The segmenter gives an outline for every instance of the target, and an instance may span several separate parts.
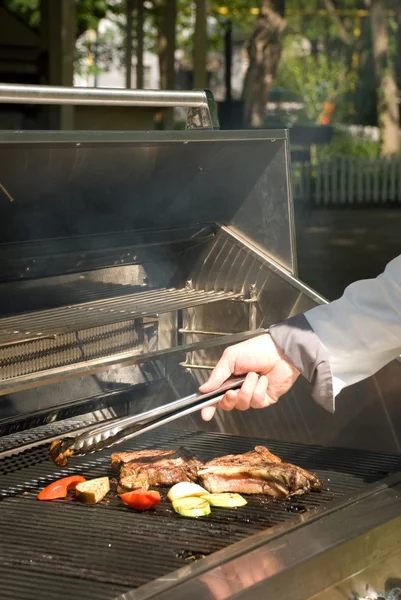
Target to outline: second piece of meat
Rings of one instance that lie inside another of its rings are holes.
[[[145,489],[160,486],[166,486],[185,481],[197,481],[197,471],[202,468],[203,464],[182,447],[177,450],[142,450],[134,452],[112,453],[112,467],[120,470],[119,486],[118,489],[119,493],[140,488]]]
[[[313,490],[319,490],[321,485],[316,475],[294,465],[282,462],[280,458],[270,453],[268,449],[262,446],[256,446],[254,450],[244,454],[223,456],[208,462],[198,472],[201,483],[210,493],[232,492],[247,494],[262,494],[278,498],[283,498],[305,494]]]

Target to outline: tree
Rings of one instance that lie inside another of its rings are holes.
[[[397,84],[398,90],[401,90],[401,2],[398,0],[393,0],[390,4],[394,11],[395,20],[396,28],[396,38],[395,61],[395,67]]]
[[[175,86],[174,55],[176,44],[177,18],[177,0],[154,0],[148,4],[147,13],[147,17],[150,22],[150,26],[154,31],[154,41],[152,49],[157,53],[159,61],[160,85],[161,89],[167,89]]]
[[[194,86],[197,88],[205,88],[207,85],[207,62],[208,40],[208,0],[196,0],[196,10],[194,34],[193,70],[193,76]]]
[[[360,0],[286,0],[286,13],[287,27],[283,43],[282,54],[276,77],[275,84],[290,90],[303,100],[306,111],[297,113],[297,121],[306,117],[308,122],[329,122],[330,118],[326,113],[335,109],[335,118],[354,123],[355,113],[355,91],[358,85],[361,46],[360,31],[360,18],[355,10],[361,8]]]
[[[387,18],[387,8],[384,0],[365,0],[365,4],[370,10],[370,18],[373,54],[378,93],[377,102],[377,107],[379,126],[381,134],[381,152],[382,156],[389,156],[400,152],[400,121],[399,108],[397,99],[398,95],[397,85],[392,60],[390,54]]]
[[[263,127],[265,119],[265,112],[270,92],[277,70],[281,54],[283,37],[287,26],[287,22],[284,17],[285,9],[285,0],[262,0],[260,11],[247,44],[247,50],[249,58],[249,65],[245,79],[243,95],[244,99],[245,121],[246,125],[258,128]]]
[[[76,0],[76,13],[77,17],[76,38],[80,37],[83,33],[89,29],[96,29],[99,21],[105,17],[109,11],[116,14],[120,14],[123,10],[122,3],[111,0]],[[5,6],[19,17],[24,22],[31,27],[38,28],[40,24],[40,0],[4,0]]]
[[[317,124],[322,121],[322,107],[329,102],[336,110],[336,115],[345,118],[337,106],[339,98],[343,98],[350,91],[351,76],[344,61],[339,58],[330,57],[325,53],[321,52],[304,56],[297,46],[291,53],[285,50],[285,58],[280,63],[277,75],[277,84],[283,88],[288,89],[297,94],[304,104],[306,117],[308,122]]]

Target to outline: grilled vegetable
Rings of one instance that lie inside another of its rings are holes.
[[[177,500],[173,502],[173,507],[176,512],[182,516],[195,518],[209,515],[211,512],[210,505],[207,501],[202,498],[198,497],[185,497]]]
[[[173,502],[182,498],[202,496],[208,493],[206,490],[200,486],[194,483],[190,482],[181,482],[174,485],[168,492],[167,497],[171,502]]]
[[[161,500],[160,492],[155,491],[138,489],[133,491],[122,494],[120,496],[124,503],[130,507],[138,511],[145,511],[153,508],[159,504]]]
[[[68,491],[76,489],[77,485],[86,481],[84,477],[76,475],[63,478],[52,483],[42,490],[38,495],[38,500],[52,500],[66,498]]]
[[[103,477],[80,483],[76,486],[76,493],[77,499],[84,503],[89,504],[96,504],[100,502],[106,495],[110,489],[110,483],[108,477]]]
[[[201,497],[206,500],[212,507],[231,508],[246,506],[247,502],[240,494],[234,493],[217,493],[213,494],[206,494]]]

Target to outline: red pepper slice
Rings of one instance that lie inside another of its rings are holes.
[[[86,481],[85,477],[74,475],[72,476],[66,477],[56,481],[50,484],[45,488],[38,494],[38,500],[52,500],[66,498],[67,494],[70,490],[74,490],[78,484]]]
[[[145,511],[153,508],[160,503],[161,499],[160,493],[156,491],[138,489],[133,491],[122,494],[120,496],[124,503],[130,507],[138,511]]]

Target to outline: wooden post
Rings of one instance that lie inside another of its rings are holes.
[[[166,22],[165,20],[166,28],[167,50],[167,88],[173,90],[176,86],[175,58],[176,44],[176,29],[177,7],[177,0],[167,0],[166,13]]]
[[[131,89],[132,85],[132,61],[133,39],[133,20],[134,0],[126,0],[126,33],[125,66],[126,80],[125,84],[127,89]]]
[[[163,52],[158,56],[161,60],[160,64],[161,68],[161,88],[174,90],[176,86],[175,59],[176,39],[177,0],[166,0],[163,4],[161,15],[161,25],[159,35],[159,49]],[[165,109],[163,112],[163,127],[167,129],[172,129],[174,122],[174,109]]]
[[[232,21],[228,20],[226,24],[225,39],[224,47],[225,61],[225,77],[226,97],[226,101],[229,102],[232,100],[232,42]]]
[[[137,0],[137,8],[136,31],[136,40],[137,44],[136,49],[136,87],[141,90],[144,86],[144,67],[143,63],[144,49],[144,0]]]
[[[52,0],[41,0],[41,28],[42,48],[48,55],[48,85],[65,86],[69,87],[73,85],[75,42],[76,23],[75,0],[60,0],[56,3]],[[64,105],[50,110],[50,125],[52,129],[74,130],[74,105]]]
[[[366,6],[370,7],[370,17],[373,55],[377,85],[378,100],[377,105],[379,126],[381,134],[381,152],[382,156],[389,156],[393,154],[397,154],[400,150],[400,121],[399,108],[397,100],[398,93],[391,53],[390,50],[390,42],[388,30],[388,19],[385,0],[365,0]]]
[[[196,0],[196,19],[195,24],[194,47],[194,88],[207,88],[207,27],[207,0]]]

